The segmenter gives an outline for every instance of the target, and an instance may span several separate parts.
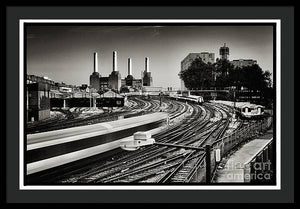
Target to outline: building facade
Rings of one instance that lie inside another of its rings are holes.
[[[151,77],[151,72],[144,72],[143,79],[142,80],[143,86],[152,86],[153,84],[152,75]]]
[[[108,88],[113,89],[119,91],[120,91],[121,85],[121,75],[118,71],[114,71],[109,75],[108,80]]]
[[[91,74],[90,77],[90,84],[91,88],[93,88],[97,90],[101,89],[100,88],[100,76],[98,72],[93,72],[92,76]]]
[[[57,90],[60,88],[56,85],[59,83],[56,83],[51,79],[47,77],[42,77],[34,75],[27,75],[27,82],[26,82],[27,84],[36,83],[43,83],[48,84],[50,89]]]
[[[143,85],[142,84],[142,79],[133,79],[132,84],[132,88],[136,89],[137,90],[141,90]]]
[[[145,57],[145,69],[142,75],[142,80],[143,86],[152,86],[153,84],[153,82],[149,66],[149,58],[147,57]]]
[[[200,53],[189,53],[181,62],[181,71],[183,71],[189,68],[189,67],[196,58],[201,58],[203,62],[207,64],[210,63],[212,64],[215,63],[215,54],[213,53],[206,52],[202,52]],[[181,90],[187,90],[187,88],[186,88],[183,80],[181,80]]]
[[[39,83],[34,83],[28,84],[26,85],[27,95],[26,93],[27,109],[27,121],[37,121],[42,120],[48,118],[50,118],[50,85],[46,83],[37,82]]]
[[[100,89],[102,90],[110,88],[109,87],[109,78],[107,77],[100,77]]]
[[[233,60],[232,59],[231,64],[233,64],[235,68],[241,68],[247,66],[251,66],[255,64],[257,64],[257,60],[249,59],[239,59],[237,60]]]
[[[229,60],[229,47],[226,46],[226,43],[224,43],[224,46],[220,47],[219,52],[220,56],[220,60],[221,59]]]

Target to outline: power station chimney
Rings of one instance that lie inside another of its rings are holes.
[[[128,58],[128,75],[132,75],[132,65],[131,58]]]
[[[96,51],[94,54],[94,72],[98,72],[98,55]]]
[[[117,68],[117,52],[115,51],[113,51],[113,71],[118,71]]]
[[[149,72],[149,59],[147,56],[145,59],[145,71],[148,72]]]

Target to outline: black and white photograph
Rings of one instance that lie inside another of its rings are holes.
[[[3,69],[1,76],[5,90],[1,110],[5,119],[2,144],[3,176],[2,180],[3,200],[7,203],[74,203],[78,206],[111,203],[289,203],[295,202],[295,160],[294,115],[294,60],[294,6],[232,6],[228,5],[212,6],[152,6],[147,6],[53,5],[43,6],[7,5],[2,13],[5,32]]]
[[[24,20],[21,24],[23,41],[23,78],[24,132],[22,160],[24,186],[100,186],[167,186],[207,188],[211,185],[223,187],[236,185],[243,186],[278,186],[278,140],[276,136],[276,72],[278,68],[276,61],[277,31],[280,26],[276,20],[267,21],[251,20],[246,21],[190,20],[179,21],[151,20],[144,21],[120,20],[103,21],[99,20],[81,21],[40,20],[28,21]]]

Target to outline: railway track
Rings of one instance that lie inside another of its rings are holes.
[[[55,182],[58,180],[56,179],[61,179],[65,177],[66,176],[70,176],[74,173],[81,173],[85,171],[86,170],[91,170],[98,167],[103,165],[104,164],[103,159],[99,158],[96,157],[92,159],[87,159],[87,161],[83,162],[84,166],[77,167],[76,163],[69,165],[67,165],[62,168],[59,169],[64,171],[63,172],[52,170],[44,176],[42,177],[44,182]],[[175,112],[178,113],[177,111],[178,111],[182,112],[179,114],[184,114],[188,109],[189,105],[183,104],[180,102],[169,101],[165,101],[165,104],[169,106],[164,110],[167,112],[171,115],[175,116]],[[156,135],[158,136],[164,133],[169,135],[174,134],[179,131],[176,128],[178,125],[173,124],[173,125],[158,134]],[[115,159],[120,158],[123,156],[125,157],[129,155],[130,155],[134,154],[126,151],[121,151],[120,154],[118,150],[118,157],[114,157]],[[170,129],[170,127],[173,127],[174,129],[172,132]],[[142,150],[142,149],[135,152],[137,153]],[[112,163],[114,164],[114,160]],[[168,104],[170,103],[171,105]],[[108,160],[107,158],[106,161]]]
[[[149,182],[148,177],[152,178],[151,182],[161,183],[188,182],[196,167],[198,167],[203,160],[204,156],[204,152],[197,152],[193,150],[177,151],[176,152],[174,148],[168,149],[168,153],[169,157],[165,158],[165,152],[161,160],[161,155],[159,160],[153,160],[149,163],[140,167],[136,167],[132,169],[128,168],[122,172],[114,176],[102,179],[102,183],[111,183],[134,182]],[[212,138],[217,140],[222,134],[226,128],[228,122],[226,123],[221,120],[220,122],[216,122],[212,124],[208,127],[206,127],[207,132],[201,136],[200,140],[196,137],[186,136],[186,139],[181,139],[181,145],[193,145],[193,147],[199,147],[203,146]],[[100,183],[94,179],[92,182],[95,183]],[[160,176],[159,178],[155,175],[157,172]],[[207,131],[211,128],[214,129],[211,131]],[[204,133],[206,128],[203,128]]]
[[[100,183],[123,182],[137,182],[137,179],[144,179],[146,178],[138,173],[143,172],[149,176],[153,175],[157,172],[163,172],[165,169],[170,168],[180,163],[190,151],[185,151],[183,152],[175,148],[161,147],[154,145],[153,146],[145,148],[115,160],[111,162],[90,170],[83,174],[70,178],[72,182],[89,183]],[[218,127],[218,122],[210,123],[210,119],[213,114],[209,111],[207,111],[203,108],[194,105],[194,110],[188,120],[182,122],[180,131],[179,127],[175,127],[169,130],[154,136],[157,142],[179,144],[177,143],[188,145],[200,140],[195,137],[195,130],[202,131],[197,137],[206,137],[212,133],[209,129]],[[190,158],[195,159],[194,153]],[[132,174],[139,175],[134,178]],[[152,171],[149,167],[153,168]]]
[[[142,147],[138,150],[134,152],[121,151],[118,156],[105,161],[100,159],[92,162],[87,162],[81,167],[71,166],[65,169],[63,174],[55,175],[55,171],[47,180],[47,182],[62,184],[74,183],[87,184],[134,183],[172,183],[189,182],[195,170],[203,165],[204,152],[187,149],[155,145],[147,147]],[[201,106],[193,104],[188,104],[181,102],[167,99],[162,102],[165,107],[164,111],[169,113],[170,120],[175,119],[182,116],[182,120],[176,122],[153,136],[158,143],[169,143],[200,148],[218,139],[223,136],[228,126],[230,117],[229,110],[219,105],[205,104]],[[137,98],[132,98],[129,105],[124,110],[133,108],[137,112],[146,112],[157,111],[161,110],[160,101],[155,99],[150,101],[144,100]]]
[[[29,134],[37,133],[73,127],[77,126],[88,125],[92,124],[117,120],[119,116],[124,116],[124,118],[127,118],[136,116],[150,113],[149,110],[154,111],[158,111],[159,105],[158,101],[145,101],[138,99],[134,99],[130,101],[131,103],[130,107],[121,108],[120,111],[111,113],[106,112],[92,115],[84,117],[79,117],[83,110],[85,110],[88,108],[72,108],[72,113],[70,110],[60,109],[56,110],[63,113],[66,117],[55,118],[43,121],[38,122],[33,124],[28,123],[26,129],[26,133]]]
[[[94,164],[103,164],[103,159],[96,156],[93,158],[81,161],[79,164],[83,164],[85,166],[79,168],[77,165],[79,163],[74,163],[62,167],[57,170],[53,169],[39,177],[39,176],[34,177],[35,179],[38,178],[42,179],[43,182],[53,182],[57,180],[55,179],[60,179],[65,176],[69,176],[73,173],[82,172],[91,168],[94,167]],[[187,110],[186,104],[180,104],[182,103],[167,100],[163,103],[166,107],[164,111],[169,113],[171,117],[175,117],[179,110],[180,114],[184,114]],[[124,155],[128,155],[129,153],[125,151],[121,151],[120,155],[120,156]],[[157,100],[153,106],[154,108],[159,106],[159,104]],[[144,106],[145,102],[139,102],[141,103],[139,104]],[[131,100],[131,102],[136,104],[137,105],[136,101]],[[167,130],[164,131],[160,133],[167,132],[172,133]],[[120,152],[120,151],[118,151],[118,157]],[[133,115],[137,113],[135,113],[130,114]],[[175,125],[171,126],[175,128]],[[105,158],[105,161],[107,161],[107,158]],[[35,180],[31,178],[34,182]]]

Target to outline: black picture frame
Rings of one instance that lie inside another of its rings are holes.
[[[228,202],[294,202],[294,196],[294,92],[294,11],[293,7],[30,7],[12,7],[6,9],[7,20],[6,25],[6,79],[6,110],[7,114],[6,121],[7,129],[5,145],[6,173],[6,202],[13,203],[24,203],[28,202],[37,203],[57,202],[84,203],[113,203],[138,202],[143,203],[147,202],[174,203],[196,203],[209,202],[213,203]],[[19,133],[17,129],[19,118],[19,94],[19,19],[34,19],[98,19],[102,18],[109,19],[178,19],[281,19],[281,107],[285,114],[281,114],[281,190],[192,190],[75,190],[19,190]]]

